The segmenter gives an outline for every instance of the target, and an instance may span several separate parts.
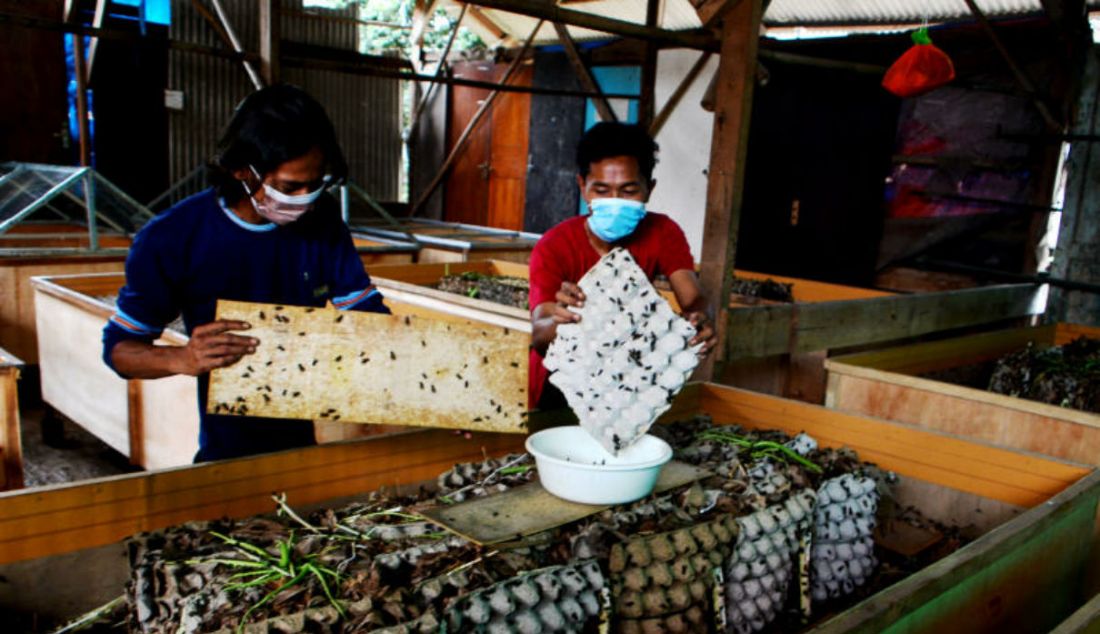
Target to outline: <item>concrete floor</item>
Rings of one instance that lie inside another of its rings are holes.
[[[59,415],[60,424],[54,423],[52,428],[60,431],[60,437],[54,432],[48,440],[44,438],[42,420],[50,416],[51,409],[39,402],[21,406],[21,420],[25,486],[29,487],[64,483],[132,472],[141,470],[130,465],[128,459],[96,438],[79,426]]]

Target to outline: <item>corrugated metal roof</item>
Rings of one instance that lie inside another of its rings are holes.
[[[888,24],[921,22],[924,18],[932,22],[943,22],[969,18],[972,14],[964,0],[922,0],[918,2],[911,0],[772,0],[765,16],[765,25],[861,24]],[[1036,14],[1042,11],[1040,0],[977,0],[977,6],[989,17]]]
[[[971,14],[965,0],[772,0],[764,17],[764,25],[775,27],[801,26],[918,24],[925,20],[936,23],[971,19]],[[463,24],[479,35],[491,47],[501,44],[514,45],[523,41],[534,27],[535,19],[498,10],[482,9],[483,13],[510,36],[503,41],[487,28],[469,17]],[[647,0],[594,0],[594,1],[558,3],[569,9],[641,24],[645,21]],[[662,0],[659,26],[672,30],[694,29],[701,26],[693,5],[687,0]],[[990,18],[1034,15],[1042,12],[1041,0],[977,0],[978,7]],[[596,31],[570,26],[570,32],[576,40],[606,39],[609,35]],[[535,44],[548,44],[557,42],[556,32],[548,25],[541,29],[535,40]],[[1088,0],[1088,7],[1100,8],[1100,0]],[[448,8],[454,17],[458,12],[458,5],[452,3]]]

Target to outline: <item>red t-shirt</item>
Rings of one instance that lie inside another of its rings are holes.
[[[538,305],[555,300],[556,294],[564,281],[576,283],[601,257],[590,244],[585,228],[586,216],[578,216],[562,222],[544,234],[533,249],[529,264],[530,278],[529,308],[533,310]],[[694,262],[685,235],[677,223],[664,214],[648,212],[631,235],[612,245],[626,247],[651,281],[658,275],[668,276],[681,269],[694,270]],[[538,402],[549,374],[542,364],[543,357],[532,348],[529,361],[529,405],[533,408]]]

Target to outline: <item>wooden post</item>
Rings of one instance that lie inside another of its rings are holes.
[[[718,331],[719,343],[714,353],[700,365],[695,377],[707,380],[716,375],[716,365],[724,361],[729,338],[728,327],[729,299],[741,208],[759,33],[762,9],[760,0],[742,0],[722,17],[721,54],[716,83],[716,97],[710,159],[700,275],[702,287],[709,297]]]
[[[638,123],[648,128],[652,123],[656,112],[655,95],[659,48],[654,42],[646,42],[644,51],[643,62],[641,68],[641,98],[638,110]],[[658,22],[661,0],[648,0],[647,4],[645,24],[647,28],[657,28]]]
[[[280,72],[279,65],[279,45],[280,33],[279,14],[275,5],[280,0],[258,0],[259,49],[260,59],[260,72],[265,84],[270,85],[277,83]]]
[[[415,204],[410,207],[409,216],[415,216],[442,182],[469,139],[472,133],[483,118],[489,111],[494,101],[502,91],[498,90],[493,90],[482,103],[456,141],[454,146],[434,178],[420,195]],[[545,21],[540,19],[537,23],[520,50],[500,81],[501,84],[507,84],[511,77],[515,73],[532,44],[535,37]]]
[[[84,35],[77,33],[72,34],[74,58],[74,73],[76,81],[76,99],[79,142],[79,157],[81,166],[91,166],[91,148],[92,142],[90,134],[89,116],[87,104],[87,80],[84,47]]]
[[[565,24],[555,22],[553,25],[570,63],[582,87],[587,91],[601,95],[592,99],[601,121],[618,121],[615,114],[580,54]]]
[[[1100,192],[1095,185],[1100,171],[1100,144],[1086,140],[1072,142],[1066,167],[1067,177],[1065,197],[1057,243],[1051,269],[1052,276],[1088,283],[1100,283],[1100,262],[1095,254],[1100,253],[1100,216],[1095,211],[1100,200]],[[1087,55],[1070,133],[1087,137],[1100,133],[1100,61],[1097,57],[1100,51],[1093,46]],[[1050,304],[1047,313],[1056,321],[1100,326],[1100,295],[1054,288],[1051,293]]]

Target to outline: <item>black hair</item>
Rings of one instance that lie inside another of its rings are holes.
[[[217,155],[207,166],[209,182],[230,205],[245,197],[245,191],[233,173],[252,166],[264,176],[282,164],[301,157],[314,148],[319,148],[324,157],[326,174],[331,176],[336,184],[346,179],[347,164],[336,137],[333,125],[321,105],[301,88],[286,84],[279,84],[257,90],[241,101],[223,132],[217,148]]]
[[[576,160],[578,173],[583,179],[589,175],[591,164],[608,158],[620,156],[629,156],[636,159],[639,169],[647,184],[651,181],[659,147],[643,126],[638,125],[614,122],[599,122],[584,134],[577,147]]]

